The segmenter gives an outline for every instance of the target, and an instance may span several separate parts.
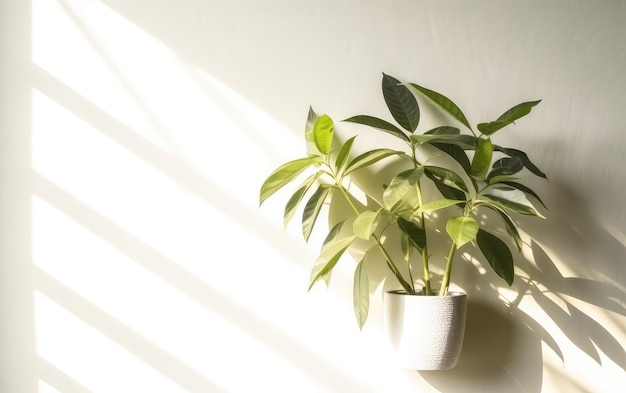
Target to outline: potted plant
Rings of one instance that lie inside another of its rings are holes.
[[[497,145],[491,140],[494,134],[529,113],[541,100],[521,103],[506,111],[494,121],[478,124],[474,130],[458,106],[442,94],[413,83],[402,83],[392,76],[383,74],[382,91],[385,103],[397,125],[377,117],[366,115],[353,116],[343,121],[371,127],[384,132],[399,140],[404,149],[378,147],[353,156],[356,135],[342,142],[336,139],[334,121],[327,115],[318,115],[310,108],[305,133],[311,152],[306,156],[283,164],[270,174],[260,188],[260,204],[288,183],[299,183],[285,205],[284,220],[285,227],[302,205],[302,235],[308,240],[325,206],[348,206],[346,214],[331,226],[311,271],[309,290],[318,280],[328,281],[334,268],[344,253],[358,242],[369,244],[364,255],[378,251],[378,261],[386,266],[400,288],[385,293],[385,324],[395,351],[406,367],[417,369],[446,369],[456,365],[462,342],[465,320],[466,293],[450,290],[451,274],[458,250],[472,242],[495,272],[511,286],[514,278],[514,261],[507,240],[521,251],[522,240],[512,215],[519,214],[543,217],[533,203],[544,204],[533,190],[518,181],[524,169],[537,176],[546,178],[523,151]],[[368,272],[364,257],[355,265],[354,284],[354,311],[360,329],[367,319],[370,297]],[[417,133],[421,113],[417,98],[430,100],[445,116],[467,129],[463,134],[457,126],[444,125]],[[398,170],[390,175],[381,170],[368,179],[369,188],[362,189],[370,199],[366,204],[358,202],[354,194],[353,183],[357,173],[392,160]],[[478,213],[496,217],[505,231],[493,231],[478,219]],[[433,282],[432,264],[435,256],[443,259],[443,273],[438,285]],[[447,233],[446,251],[433,250],[443,244],[434,241],[437,233]],[[427,302],[424,310],[411,314],[411,303]],[[431,355],[425,353],[442,343],[446,343],[443,353]],[[434,328],[432,339],[417,329]],[[396,230],[400,239],[392,242],[387,233]],[[421,273],[420,288],[413,272],[419,267]],[[456,348],[449,349],[447,344],[457,344]],[[435,312],[434,316],[427,316],[426,312]]]

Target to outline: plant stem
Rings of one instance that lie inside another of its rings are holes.
[[[422,250],[423,279],[424,281],[424,294],[428,296],[432,295],[431,280],[429,266],[428,243],[427,239],[425,216],[422,211],[420,218],[422,225],[424,229],[424,246]],[[423,200],[420,185],[418,181],[417,192],[418,198],[418,202],[420,206],[423,204]],[[416,161],[415,163],[416,167],[418,165]]]
[[[409,284],[404,278],[388,253],[380,239],[376,234],[372,233],[371,235],[382,254],[389,268],[395,276],[401,285],[407,293],[414,294],[415,292],[414,285],[412,281]],[[337,186],[357,216],[361,213],[359,210],[354,204],[348,193],[343,185],[336,181]]]
[[[445,272],[443,277],[440,291],[440,295],[443,296],[447,295],[449,286],[452,264],[457,247],[454,241],[451,246],[449,254],[447,260]]]

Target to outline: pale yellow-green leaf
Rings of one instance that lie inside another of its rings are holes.
[[[458,248],[474,239],[478,233],[479,225],[475,218],[459,216],[461,217],[454,217],[449,220],[446,225],[446,230],[448,234],[457,247]]]

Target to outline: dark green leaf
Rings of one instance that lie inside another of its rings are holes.
[[[500,129],[508,125],[514,123],[518,119],[529,114],[532,108],[538,104],[541,100],[526,102],[517,105],[508,110],[504,113],[495,121],[487,123],[482,123],[478,125],[478,129],[485,135],[491,135]]]
[[[494,271],[510,285],[512,285],[514,278],[514,265],[512,255],[508,247],[504,242],[494,235],[481,229],[477,233],[477,241],[479,248]]]
[[[517,189],[513,189],[503,190],[495,188],[489,190],[489,194],[485,194],[485,196],[499,203],[505,207],[521,214],[537,216],[538,217],[545,218],[542,214],[538,212],[523,192]]]
[[[532,173],[542,178],[547,179],[547,177],[537,166],[532,163],[526,153],[522,151],[514,149],[509,148],[505,148],[495,145],[494,148],[496,150],[504,153],[511,157],[517,157],[521,159],[525,167]]]
[[[522,160],[518,157],[506,157],[498,160],[493,164],[492,169],[488,175],[487,179],[491,184],[493,178],[503,176],[508,176],[512,175],[521,171],[524,167]]]
[[[395,155],[400,155],[405,154],[401,151],[399,151],[383,148],[377,149],[366,152],[353,159],[347,166],[345,171],[345,175],[346,175],[356,170],[373,164],[385,158]]]
[[[443,178],[438,174],[434,174],[429,168],[433,167],[426,167],[425,172],[426,176],[434,183],[436,187],[443,196],[448,199],[454,199],[462,201],[465,200],[466,197],[464,192],[455,187],[448,186]]]
[[[380,130],[384,131],[393,135],[407,142],[410,141],[406,133],[396,126],[386,121],[372,116],[364,115],[357,115],[359,116],[354,116],[344,120],[344,121],[349,122],[370,126]]]
[[[369,307],[369,278],[366,266],[365,261],[361,259],[356,268],[354,277],[353,296],[353,303],[355,315],[360,329],[361,330],[367,319]]]
[[[416,98],[408,88],[393,77],[383,73],[382,86],[382,90],[385,101],[392,115],[401,127],[412,133],[417,129],[420,117],[419,107]]]
[[[452,187],[460,191],[467,192],[469,191],[463,179],[455,172],[449,169],[441,167],[431,166],[426,166],[424,169],[440,182],[447,186]],[[461,199],[463,200],[466,198],[462,197]],[[459,199],[457,198],[451,198],[454,199]]]
[[[421,254],[426,244],[426,235],[424,227],[412,221],[409,221],[401,217],[397,221],[399,227],[404,234],[406,234],[412,245],[418,249]]]
[[[426,96],[467,127],[467,128],[471,130],[469,123],[465,116],[461,110],[456,104],[446,97],[441,94],[423,87],[416,84],[411,83],[410,85],[419,91]]]
[[[459,164],[469,176],[471,172],[471,164],[469,159],[464,149],[457,145],[452,144],[440,143],[431,143],[431,145],[447,154]]]
[[[511,124],[513,124],[513,122],[500,121],[491,121],[493,122],[483,123],[479,123],[477,126],[478,130],[483,134],[489,136],[493,134],[497,131]]]
[[[426,135],[458,135],[460,134],[460,130],[458,128],[449,126],[440,126],[425,132],[423,133]]]
[[[321,209],[330,191],[329,186],[321,184],[305,205],[302,218],[302,228],[304,237],[307,242],[309,238]]]
[[[547,207],[540,198],[533,190],[522,184],[516,182],[508,181],[503,181],[501,183],[517,189],[533,197],[545,208],[547,208]]]
[[[260,192],[260,204],[262,204],[266,199],[291,181],[308,167],[314,164],[322,162],[321,157],[316,156],[309,157],[293,160],[286,163],[280,166],[270,174],[261,187]]]

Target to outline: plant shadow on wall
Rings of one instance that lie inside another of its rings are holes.
[[[543,372],[543,348],[546,347],[564,363],[568,362],[567,355],[562,351],[559,339],[538,321],[535,313],[523,311],[525,302],[535,303],[544,315],[565,337],[587,356],[602,367],[603,361],[600,352],[626,372],[626,350],[608,329],[585,312],[585,308],[603,309],[611,316],[617,327],[626,315],[626,293],[619,285],[608,280],[598,280],[578,276],[601,277],[605,266],[604,260],[621,256],[621,260],[626,260],[626,248],[597,225],[592,218],[583,213],[587,210],[573,191],[552,180],[552,196],[546,200],[562,201],[546,214],[548,221],[539,225],[522,218],[520,226],[531,240],[526,244],[529,251],[516,260],[515,294],[511,300],[503,302],[499,308],[481,300],[485,294],[489,297],[497,296],[501,287],[493,285],[493,280],[475,270],[464,276],[460,283],[463,287],[470,288],[469,292],[478,294],[479,299],[468,306],[468,320],[464,348],[456,369],[443,372],[421,372],[421,376],[434,386],[444,391],[467,391],[467,387],[485,380],[501,385],[504,392],[540,392]],[[602,244],[597,247],[605,251],[594,254],[594,264],[579,260],[593,240]],[[569,276],[562,270],[575,271],[579,262],[584,263],[584,270],[575,276]],[[567,382],[574,391],[587,391],[574,380],[568,377]],[[553,244],[566,244],[558,248],[545,251]],[[571,240],[566,243],[558,239],[563,236]],[[574,218],[571,211],[579,212]]]
[[[316,169],[300,186],[288,201],[285,210],[285,225],[289,222],[301,201],[304,205],[302,227],[307,240],[323,206],[330,202],[330,229],[311,274],[311,286],[319,280],[329,281],[332,270],[346,251],[355,256],[354,303],[357,321],[361,327],[367,317],[370,294],[383,283],[386,290],[401,285],[409,296],[446,294],[450,285],[451,265],[458,250],[454,281],[473,296],[469,306],[466,345],[457,368],[447,372],[424,372],[422,376],[432,384],[447,389],[479,386],[479,381],[499,381],[502,389],[508,391],[541,391],[543,366],[542,341],[564,362],[564,355],[555,337],[519,304],[531,298],[569,339],[594,360],[601,362],[596,346],[624,370],[624,350],[610,333],[577,307],[579,300],[624,315],[623,296],[616,288],[608,294],[587,296],[577,288],[605,286],[590,279],[565,278],[535,238],[543,238],[541,227],[526,231],[526,216],[543,216],[531,201],[544,205],[537,193],[517,182],[523,169],[546,178],[524,152],[492,144],[491,135],[529,113],[539,101],[526,102],[509,109],[495,121],[478,125],[479,135],[473,132],[461,110],[445,96],[415,84],[404,84],[383,73],[383,96],[392,115],[404,131],[385,120],[365,115],[350,117],[347,122],[370,126],[394,136],[409,145],[409,152],[385,148],[374,148],[351,159],[355,137],[333,146],[334,124],[330,117],[310,111],[305,134],[309,143],[310,156],[286,163],[270,175],[261,188],[261,202],[311,167]],[[472,132],[467,136],[452,126],[441,126],[419,135],[415,133],[420,115],[414,94],[424,95]],[[419,255],[423,262],[422,288],[416,290],[411,255]],[[521,251],[530,249],[532,254],[513,257],[503,238]],[[515,289],[516,295],[499,284],[496,273]],[[451,251],[440,254],[430,247]],[[499,306],[485,299],[500,299]],[[593,276],[593,271],[585,270],[584,276]],[[364,195],[357,199],[358,190]]]

